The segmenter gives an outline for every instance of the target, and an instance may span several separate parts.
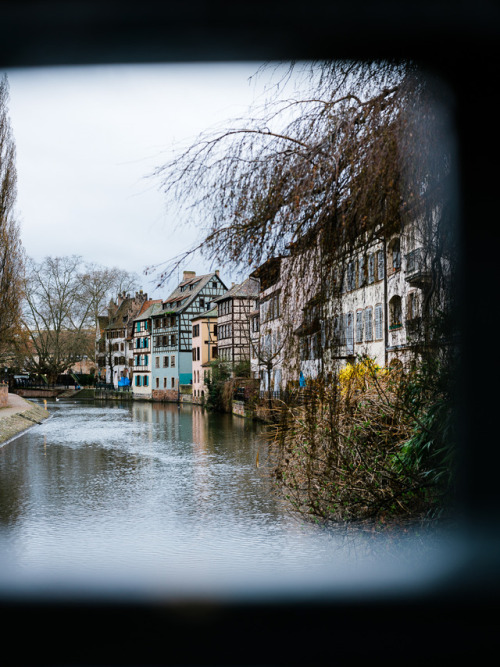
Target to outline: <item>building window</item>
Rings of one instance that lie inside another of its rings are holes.
[[[160,357],[156,356],[158,357],[155,357],[155,368],[159,368],[160,366]]]
[[[401,300],[401,296],[396,295],[391,298],[389,305],[389,329],[393,330],[401,328],[402,324],[402,317]]]
[[[168,356],[164,356],[163,359],[163,366],[164,368],[168,368],[169,364],[169,358]]]
[[[175,389],[175,380],[173,376],[171,379],[171,388],[174,389]]]
[[[170,364],[172,368],[175,367],[175,357],[173,354],[171,357],[171,364]]]
[[[192,336],[194,337],[198,337],[199,335],[199,324],[195,324],[197,325],[193,325],[193,331]]]
[[[408,320],[413,320],[419,317],[420,313],[419,304],[418,293],[414,291],[409,293],[407,299],[407,316]]]
[[[364,312],[364,317],[365,341],[373,341],[373,322],[372,307],[367,307]]]
[[[167,379],[168,378],[164,377],[163,386],[166,390],[167,386]]]
[[[144,376],[144,386],[148,386],[149,384],[149,378],[148,376]]]
[[[377,304],[375,307],[375,337],[378,341],[383,338],[383,308],[382,304]]]
[[[395,238],[390,242],[388,250],[389,250],[389,267],[393,273],[401,268],[400,238]]]
[[[159,378],[156,378],[156,387],[158,390],[159,386]]]

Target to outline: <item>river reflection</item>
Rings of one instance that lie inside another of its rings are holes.
[[[329,531],[295,520],[277,499],[264,465],[257,469],[256,456],[265,461],[265,447],[261,426],[232,415],[212,415],[199,407],[142,403],[82,403],[61,401],[47,406],[53,417],[0,449],[0,565],[14,577],[76,575],[89,573],[109,578],[133,575],[186,584],[216,578],[225,581],[242,576],[269,584],[302,573],[340,576],[355,565],[358,577],[361,565],[374,558],[374,537]],[[405,538],[391,552],[390,569],[393,576],[395,563],[406,567],[416,554]],[[440,550],[433,545],[430,552],[437,554]]]

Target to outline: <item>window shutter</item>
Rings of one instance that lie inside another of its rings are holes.
[[[345,328],[346,338],[347,354],[354,354],[354,347],[353,314],[350,312],[345,315]]]
[[[362,311],[357,311],[356,314],[356,342],[358,343],[362,343],[363,339],[363,315]]]
[[[365,321],[365,341],[373,341],[373,336],[372,313],[372,308],[370,307],[365,309],[364,313]]]
[[[365,258],[362,254],[359,258],[358,265],[358,287],[363,287],[365,284]]]
[[[375,339],[383,339],[383,313],[381,304],[377,304],[375,307]]]
[[[373,283],[375,278],[374,273],[374,269],[375,263],[373,254],[368,255],[368,284],[372,284]]]
[[[378,280],[382,280],[384,275],[384,253],[381,249],[377,254],[377,272]]]

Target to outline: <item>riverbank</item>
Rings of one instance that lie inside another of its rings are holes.
[[[0,446],[33,426],[42,422],[50,416],[50,413],[42,407],[31,402],[15,394],[9,393],[7,397],[7,403],[5,407],[0,407]]]

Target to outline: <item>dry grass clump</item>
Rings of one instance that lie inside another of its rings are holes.
[[[369,362],[362,362],[341,371],[338,383],[310,388],[302,404],[295,407],[283,406],[281,423],[273,430],[274,477],[296,511],[311,517],[336,521],[345,521],[418,516],[428,504],[428,490],[422,476],[415,470],[406,469],[400,458],[401,447],[413,436],[415,422],[401,398],[402,374],[396,370],[380,369]]]

